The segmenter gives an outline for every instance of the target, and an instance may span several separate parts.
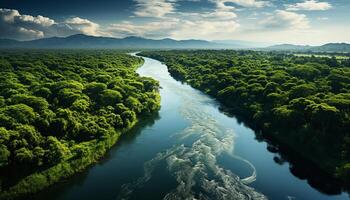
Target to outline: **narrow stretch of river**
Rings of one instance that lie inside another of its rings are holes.
[[[286,199],[321,200],[337,200],[349,198],[347,194],[333,189],[333,184],[321,183],[327,186],[317,188],[318,183],[315,183],[294,170],[291,163],[282,161],[279,154],[268,151],[267,143],[256,139],[253,131],[237,121],[234,117],[230,117],[219,111],[219,106],[217,102],[201,92],[175,80],[169,75],[167,67],[158,61],[144,57],[145,63],[137,72],[142,76],[152,77],[160,82],[162,100],[160,113],[151,119],[142,120],[131,132],[123,136],[101,162],[81,173],[40,193],[32,198],[37,199],[75,200],[79,199],[90,200],[109,200],[130,199],[139,200],[178,199],[206,199],[210,200],[239,199],[265,199],[282,200]]]

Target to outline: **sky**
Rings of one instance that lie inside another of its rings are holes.
[[[48,37],[63,37],[80,33],[97,36],[119,37],[137,36],[155,39],[169,38],[178,39],[231,40],[239,40],[277,44],[284,43],[318,45],[330,42],[350,42],[350,0],[102,0],[58,0],[54,1],[42,0],[0,0],[0,38],[23,40],[30,40]]]

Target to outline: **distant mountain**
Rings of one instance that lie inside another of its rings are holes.
[[[270,50],[285,51],[301,51],[308,50],[312,48],[312,46],[305,45],[301,45],[285,44],[280,44],[278,45],[271,46],[266,48]]]
[[[345,52],[350,53],[350,44],[344,43],[330,43],[317,47],[312,48],[312,51],[323,52]]]
[[[330,43],[320,46],[299,45],[287,44],[276,45],[265,48],[263,49],[266,50],[287,51],[306,52],[343,52],[349,53],[350,51],[350,44],[344,43]]]
[[[350,52],[350,44],[344,43],[331,43],[320,46],[297,45],[289,44],[284,44],[265,47],[267,43],[261,43],[244,41],[234,40],[218,40],[214,41],[198,40],[176,40],[168,38],[158,40],[132,36],[124,38],[100,37],[84,35],[85,34],[78,34],[65,37],[56,37],[46,38],[28,41],[19,41],[8,39],[0,39],[0,48],[35,48],[39,49],[58,48],[74,48],[78,49],[93,48],[137,49],[250,49],[265,50],[307,52],[307,51],[314,52]]]
[[[20,41],[4,39],[0,39],[0,48],[79,48],[107,48],[130,49],[140,48],[145,49],[187,49],[191,48],[208,49],[230,48],[234,48],[234,45],[216,43],[203,40],[175,40],[167,38],[159,40],[149,39],[138,37],[115,38],[107,37],[100,37],[90,36],[82,34],[79,34],[66,37],[56,37],[46,38],[29,41]]]

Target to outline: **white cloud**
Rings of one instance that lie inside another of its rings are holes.
[[[136,3],[136,9],[134,12],[135,15],[139,17],[147,17],[162,18],[169,14],[177,14],[176,7],[176,3],[183,1],[201,1],[199,0],[134,0]],[[247,7],[255,7],[259,8],[271,5],[271,3],[267,1],[255,0],[209,0],[216,4],[217,9],[215,12],[220,9],[221,13],[219,14],[228,14],[227,12],[233,10],[235,6],[227,5],[227,3],[233,3],[240,6]],[[223,13],[224,10],[226,13]]]
[[[19,12],[17,10],[7,9],[2,9],[1,7],[0,12],[0,17],[1,21],[7,22],[9,23],[13,23],[15,18],[16,17],[20,16]]]
[[[200,39],[213,39],[211,40],[218,39],[227,39],[231,36],[229,35],[234,33],[240,25],[236,22],[232,20],[223,21],[219,20],[205,21],[207,20],[193,21],[186,20],[181,23],[181,24],[179,29],[177,29],[171,33],[171,37],[177,38],[180,39],[189,39],[193,38]]]
[[[27,37],[37,38],[41,38],[44,37],[44,33],[41,31],[36,30],[28,29],[21,27],[18,28],[19,33],[25,35]]]
[[[17,10],[9,9],[0,9],[0,37],[16,39],[33,39],[40,38],[44,37],[44,33],[43,29],[56,23],[55,21],[45,17],[39,15],[35,17],[27,15],[21,15]]]
[[[41,16],[42,15],[37,15],[39,16],[35,17],[28,15],[19,15],[18,18],[19,21],[30,23],[38,24],[38,25],[46,27],[55,24],[55,21],[49,18]]]
[[[144,10],[142,14],[138,6],[137,9],[139,16],[148,16],[152,11],[155,18],[147,22],[123,22],[109,25],[105,25],[105,29],[103,32],[100,25],[89,20],[78,17],[71,17],[61,22],[57,22],[49,18],[41,16],[34,17],[34,16],[20,14],[17,10],[2,9],[0,13],[0,38],[6,38],[24,40],[35,39],[44,37],[61,36],[65,36],[80,33],[98,36],[98,35],[119,37],[132,36],[130,35],[152,38],[157,38],[172,37],[178,39],[188,39],[192,38],[201,39],[221,39],[225,38],[236,31],[236,29],[240,26],[236,19],[237,17],[234,7],[218,3],[215,10],[197,13],[181,12],[174,10],[175,4],[178,0],[161,1],[157,0],[150,3],[144,0],[142,5],[162,5],[171,4],[171,8],[158,12],[158,8],[149,11]],[[138,0],[139,4],[142,1]]]
[[[304,2],[300,3],[298,3],[290,5],[286,5],[286,9],[291,11],[306,10],[312,11],[321,10],[327,10],[332,8],[332,6],[330,3],[326,2],[320,2],[317,0],[305,0]]]
[[[77,17],[66,19],[64,23],[68,25],[71,29],[75,30],[79,30],[80,32],[88,35],[92,35],[96,36],[101,35],[101,32],[99,30],[99,25],[86,19],[84,19]]]
[[[143,24],[137,24],[127,21],[117,24],[113,24],[106,30],[114,36],[119,37],[136,36],[152,38],[160,38],[169,37],[169,32],[173,31],[177,26],[179,22],[175,19],[169,19],[155,22],[151,22]]]
[[[5,38],[23,40],[37,39],[39,38],[57,36],[66,36],[79,33],[82,33],[90,35],[100,35],[105,34],[100,31],[99,25],[88,20],[77,17],[70,18],[62,22],[57,22],[50,18],[39,15],[38,16],[24,15],[20,14],[18,10],[12,9],[6,9],[0,8],[0,38]]]
[[[252,0],[211,0],[212,2],[217,3],[218,6],[223,7],[229,7],[225,5],[227,4],[225,3],[233,3],[240,6],[247,7],[254,7],[259,8],[267,6],[269,6],[272,4],[268,1]]]
[[[136,24],[132,22],[125,22],[111,25],[108,31],[113,35],[119,37],[124,37],[132,35],[137,36],[160,39],[161,38],[170,37],[176,39],[221,39],[225,38],[236,31],[236,30],[240,25],[236,21],[232,20],[233,15],[228,19],[229,15],[220,15],[223,13],[207,13],[203,14],[187,13],[181,13],[182,17],[176,18],[164,18],[160,21],[140,24]]]
[[[181,17],[180,26],[175,30],[171,34],[171,36],[176,38],[183,39],[195,38],[200,39],[226,39],[232,35],[240,26],[236,19],[235,7],[226,5],[223,1],[218,1],[215,10],[211,12],[199,13],[180,13]]]
[[[334,31],[327,32],[326,26],[319,32],[320,26],[310,29],[311,22],[305,14],[298,13],[290,10],[302,8],[305,10],[307,6],[299,6],[304,3],[289,5],[285,5],[289,10],[277,10],[270,12],[266,12],[266,10],[254,9],[272,5],[266,0],[208,0],[215,3],[215,7],[210,10],[204,10],[196,12],[182,12],[176,9],[180,7],[181,1],[199,1],[197,0],[156,0],[152,1],[140,0],[134,0],[138,2],[135,10],[131,15],[130,21],[119,22],[112,24],[105,24],[102,26],[90,20],[77,17],[73,17],[60,21],[56,21],[47,17],[39,15],[37,16],[25,15],[14,9],[0,9],[0,38],[8,38],[12,39],[25,40],[56,36],[66,36],[79,33],[90,35],[101,36],[123,37],[130,36],[138,36],[157,39],[169,37],[176,39],[193,39],[220,40],[239,39],[243,40],[292,42],[305,41],[315,42],[325,40],[327,36],[333,41],[337,36],[339,40],[346,38],[346,32],[332,38],[330,37]],[[237,5],[254,8],[251,15],[239,12]],[[315,20],[327,20],[328,18],[324,16],[311,19]],[[311,0],[303,2],[310,2],[323,3],[317,1]],[[238,18],[237,13],[241,14],[245,17]],[[146,8],[142,10],[141,7]],[[319,34],[318,39],[316,35]]]
[[[167,14],[171,13],[175,10],[173,0],[135,0],[136,4],[137,2],[136,8],[137,8],[135,12],[133,13],[137,16],[142,17],[163,17]]]
[[[210,12],[199,14],[197,14],[203,18],[209,18],[215,21],[216,20],[220,20],[224,21],[229,20],[235,20],[235,19],[237,16],[235,12],[234,13],[235,8],[232,6],[225,5],[225,1],[224,1],[218,0],[220,1],[217,1],[216,9],[212,12]]]
[[[198,13],[194,12],[179,12],[174,9],[176,1],[177,2],[181,0],[172,0],[167,3],[171,3],[171,9],[164,9],[168,12],[154,12],[153,16],[160,17],[160,19],[156,19],[153,21],[144,23],[124,22],[112,25],[108,30],[111,34],[119,37],[123,37],[131,35],[154,38],[158,38],[171,37],[177,39],[221,39],[226,38],[236,31],[240,25],[236,20],[237,14],[233,11],[236,9],[232,6],[225,5],[224,1],[216,2],[216,8],[210,12],[202,12]],[[148,16],[148,11],[143,10],[142,16]],[[158,0],[155,1],[159,3]]]
[[[265,19],[260,22],[260,26],[261,25],[266,29],[270,29],[274,30],[279,29],[285,30],[286,29],[305,29],[309,28],[309,21],[306,15],[288,11],[282,10],[276,10],[273,14],[269,16]]]

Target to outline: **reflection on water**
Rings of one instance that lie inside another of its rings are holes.
[[[345,197],[347,191],[344,187],[340,180],[335,179],[332,175],[319,168],[317,165],[306,158],[302,157],[299,153],[292,149],[286,146],[282,145],[277,141],[273,138],[269,136],[269,133],[265,133],[257,128],[253,131],[255,131],[256,140],[267,143],[267,150],[270,152],[275,154],[273,158],[274,162],[279,165],[289,165],[289,170],[291,174],[298,178],[302,180],[306,180],[309,185],[320,192],[329,195],[341,195]],[[244,120],[239,118],[239,116],[235,116],[230,113],[225,107],[221,106],[219,109],[228,116],[233,117],[237,119],[239,123],[243,123]]]
[[[239,123],[236,118],[227,116],[218,110],[219,105],[213,99],[190,87],[175,80],[169,75],[166,66],[155,60],[145,58],[145,63],[137,72],[142,76],[151,77],[159,81],[162,88],[160,92],[162,98],[159,116],[150,121],[143,121],[129,133],[123,136],[117,144],[102,161],[85,172],[51,188],[32,198],[42,200],[46,199],[67,200],[85,199],[87,200],[100,199],[104,200],[133,199],[137,200],[148,199],[154,200],[163,199],[167,200],[176,199],[264,199],[283,200],[292,199],[338,200],[349,199],[345,193],[333,196],[323,194],[310,187],[304,176],[295,177],[293,173],[301,175],[300,171],[305,163],[298,165],[299,161],[295,156],[286,157],[279,154],[284,149],[271,146],[262,140],[255,137],[254,131]],[[308,167],[308,175],[312,171],[313,167]],[[316,173],[315,177],[320,177]]]
[[[165,195],[164,199],[170,200],[175,199],[232,199],[233,196],[236,199],[265,199],[265,196],[255,191],[246,185],[254,181],[256,177],[255,167],[248,161],[234,155],[234,134],[232,129],[227,129],[219,124],[204,108],[208,103],[208,97],[197,93],[189,92],[186,89],[178,88],[176,92],[182,97],[179,111],[184,118],[188,121],[189,126],[174,136],[178,139],[177,144],[163,152],[159,153],[156,157],[145,163],[144,167],[145,171],[144,176],[134,182],[124,185],[121,193],[118,199],[128,199],[135,189],[140,188],[148,182],[155,171],[154,169],[160,162],[165,161],[167,170],[176,180],[177,187]],[[217,161],[217,157],[223,154],[229,155],[234,159],[239,159],[247,163],[253,170],[252,175],[241,179],[236,175],[223,167],[218,165]]]
[[[99,194],[95,191],[95,187],[91,188],[85,188],[89,191],[82,190],[81,193],[69,195],[66,194],[70,191],[76,192],[76,187],[86,187],[85,183],[89,180],[91,173],[94,173],[94,169],[99,166],[104,166],[113,165],[113,161],[116,151],[121,150],[125,147],[135,142],[135,138],[139,136],[142,132],[148,129],[153,126],[156,121],[160,119],[159,113],[154,113],[156,114],[146,116],[141,118],[137,124],[127,133],[122,135],[116,144],[113,148],[113,151],[109,152],[93,167],[75,175],[75,176],[69,178],[69,180],[65,180],[33,196],[26,198],[26,200],[36,200],[59,199],[94,199],[98,199],[92,195],[88,192],[96,193],[99,197],[99,199],[107,199],[107,197]],[[109,184],[114,184],[107,180],[102,181],[107,185],[101,185],[104,187]],[[96,181],[96,179],[93,180]]]

